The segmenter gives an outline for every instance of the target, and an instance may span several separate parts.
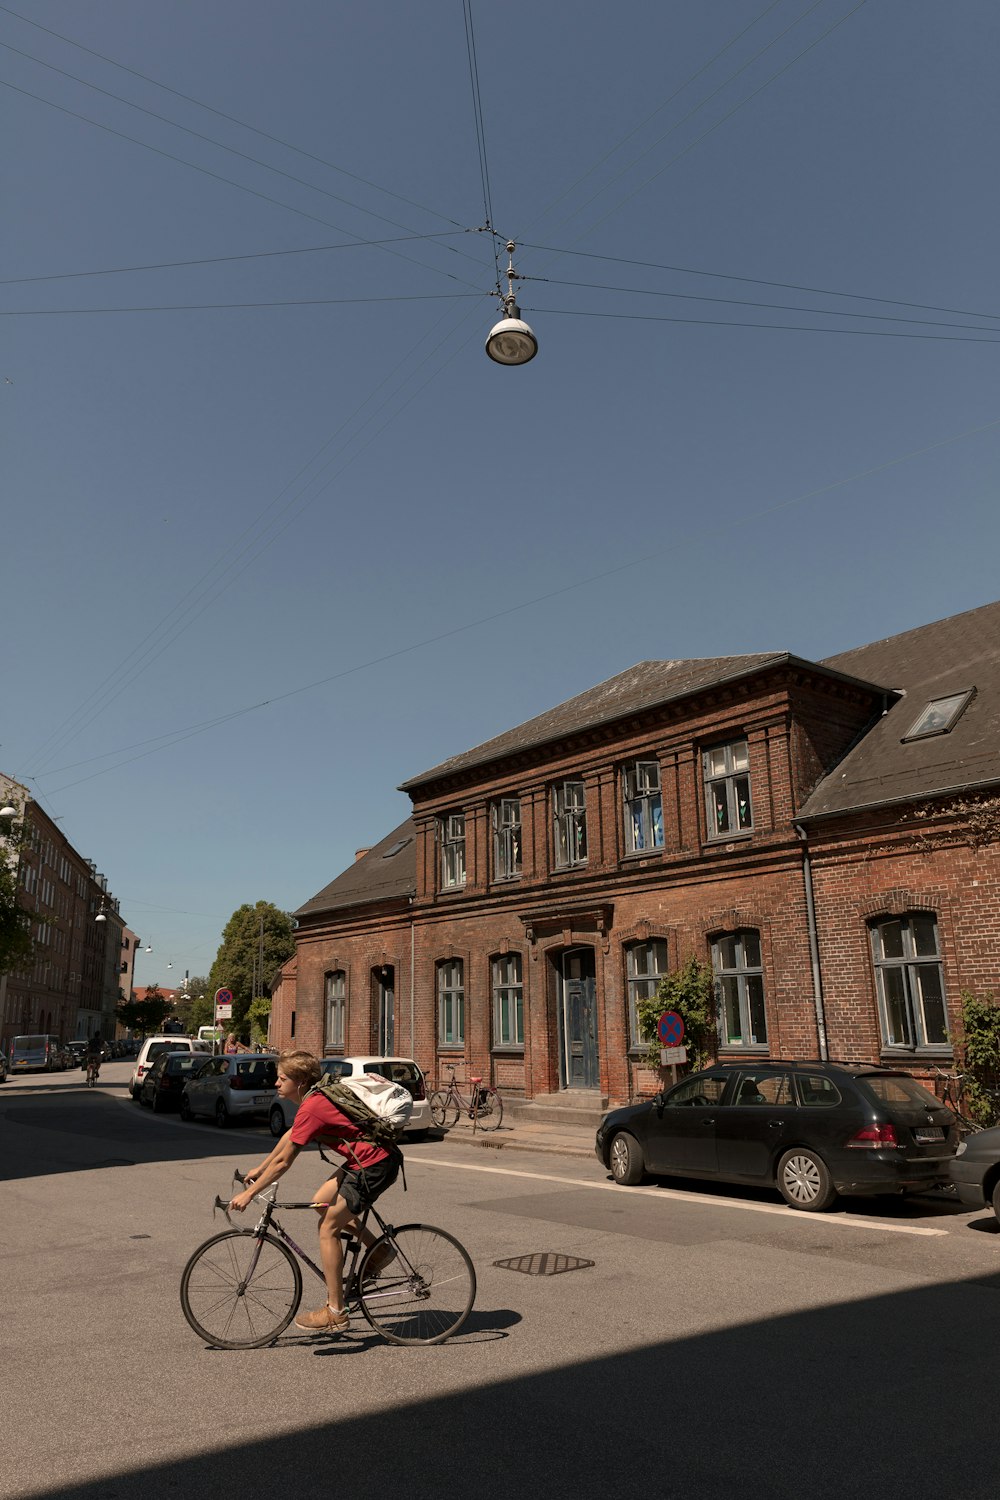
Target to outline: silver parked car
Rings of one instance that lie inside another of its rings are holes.
[[[189,1120],[199,1115],[212,1117],[221,1128],[233,1119],[248,1116],[266,1118],[276,1095],[276,1060],[272,1054],[243,1053],[213,1057],[185,1084],[180,1103],[181,1119]]]

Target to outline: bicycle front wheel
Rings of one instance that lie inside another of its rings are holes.
[[[476,1276],[472,1261],[460,1243],[446,1231],[427,1225],[411,1224],[390,1231],[368,1251],[360,1271],[360,1306],[369,1324],[388,1341],[404,1345],[432,1345],[455,1335],[465,1323],[476,1296]],[[396,1253],[375,1275],[366,1274],[365,1267],[377,1252],[380,1260],[388,1244]]]
[[[495,1130],[499,1128],[503,1117],[503,1103],[501,1095],[494,1087],[480,1089],[477,1116],[477,1128],[481,1130]]]
[[[429,1101],[431,1116],[434,1124],[439,1128],[450,1129],[457,1123],[459,1113],[458,1106],[453,1097],[450,1093],[436,1092],[431,1094]]]
[[[301,1301],[302,1279],[299,1263],[285,1246],[271,1235],[257,1236],[253,1230],[229,1230],[212,1237],[192,1254],[182,1274],[180,1292],[182,1309],[190,1327],[212,1347],[226,1349],[246,1349],[266,1346],[279,1336],[290,1323]]]

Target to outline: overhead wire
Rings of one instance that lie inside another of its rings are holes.
[[[485,136],[485,127],[482,107],[471,5],[471,0],[463,0],[463,15],[465,26],[466,49],[469,67],[477,148],[484,205],[485,225],[493,234],[493,243],[497,296],[501,295],[501,277],[497,236],[493,230],[493,216]]]
[[[267,309],[292,307],[353,305],[371,303],[420,302],[430,300],[466,300],[491,295],[483,291],[473,290],[462,292],[356,296],[351,297],[274,300],[250,302],[140,305],[129,306],[0,310],[0,317],[37,317],[98,314]]]
[[[1000,338],[963,338],[958,335],[942,335],[900,332],[888,330],[838,328],[827,326],[814,326],[684,317],[652,314],[635,314],[599,311],[592,309],[573,309],[526,305],[524,311],[547,315],[566,316],[650,322],[663,322],[688,325],[815,333],[856,337],[910,339],[988,344],[1000,343]]]
[[[520,602],[383,654],[233,711],[225,716],[180,730],[175,740],[57,788],[53,795],[119,769],[128,764],[208,731],[226,720],[258,711],[309,692],[479,627],[524,611],[537,605],[658,560],[666,555],[676,556],[679,546],[692,544],[715,533],[701,527],[684,535],[672,534],[669,546],[659,549],[644,548],[641,557],[631,556],[625,561]],[[863,470],[766,506],[760,507],[727,523],[732,527],[755,525],[771,516],[883,473],[902,464],[979,435],[1000,430],[1000,417],[869,467]],[[47,776],[58,775],[60,771],[50,771]],[[27,780],[34,782],[36,778],[28,775]]]

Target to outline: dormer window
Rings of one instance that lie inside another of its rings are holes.
[[[929,701],[913,725],[903,737],[903,742],[947,733],[952,729],[973,696],[976,689],[971,688],[961,692]]]

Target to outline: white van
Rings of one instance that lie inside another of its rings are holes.
[[[198,1039],[201,1041],[206,1041],[210,1044],[223,1041],[225,1034],[223,1028],[215,1026],[203,1026],[198,1028]]]

